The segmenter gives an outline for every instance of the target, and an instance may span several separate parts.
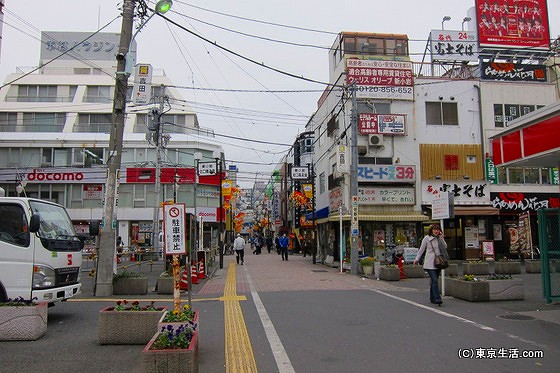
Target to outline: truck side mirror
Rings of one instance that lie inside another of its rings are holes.
[[[29,231],[32,233],[35,233],[39,231],[40,227],[41,218],[40,215],[36,214],[35,214],[31,216],[29,227]]]
[[[99,222],[98,220],[94,220],[90,222],[89,227],[89,234],[92,236],[98,236],[99,234],[100,229],[99,226]]]

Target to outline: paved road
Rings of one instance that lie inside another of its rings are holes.
[[[217,269],[212,277],[193,287],[193,308],[200,310],[200,372],[367,372],[440,371],[471,372],[475,370],[499,372],[523,371],[556,372],[560,363],[560,304],[547,305],[542,298],[539,274],[523,274],[526,299],[521,301],[471,303],[446,297],[442,308],[432,306],[428,301],[428,279],[410,279],[392,283],[339,273],[337,269],[311,263],[311,257],[292,256],[284,263],[276,253],[253,255],[247,250],[244,267],[235,265],[233,256],[225,256],[224,269]],[[29,371],[62,372],[142,372],[141,357],[142,346],[98,346],[97,341],[97,315],[99,310],[114,303],[119,297],[100,299],[92,296],[92,279],[84,272],[82,295],[73,301],[59,304],[49,310],[48,332],[42,339],[32,342],[0,342],[0,372]],[[157,277],[162,269],[162,263],[138,267],[132,262],[132,268],[149,274],[152,291]],[[145,296],[129,298],[171,306],[170,297],[151,292]],[[544,354],[544,358],[514,359],[516,351]],[[488,354],[502,347],[505,358],[488,358]],[[459,358],[460,348],[463,354],[478,353],[483,359]],[[248,339],[241,340],[238,333],[244,328]],[[235,343],[243,348],[228,349]]]

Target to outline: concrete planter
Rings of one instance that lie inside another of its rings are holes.
[[[391,267],[381,266],[380,268],[380,272],[379,277],[381,280],[390,281],[399,281],[400,279],[400,272],[398,267]]]
[[[468,262],[463,264],[463,273],[466,274],[481,275],[485,275],[489,274],[489,263],[470,263]]]
[[[489,286],[489,298],[491,301],[508,300],[524,300],[524,291],[523,282],[521,278],[511,278],[513,279],[495,280],[488,280]]]
[[[421,278],[425,277],[426,273],[421,265],[404,265],[403,270],[404,268],[404,274],[405,274],[407,278]]]
[[[146,344],[158,330],[158,322],[166,309],[162,308],[155,311],[115,311],[112,306],[99,311],[98,336],[98,344]]]
[[[199,351],[198,344],[198,332],[195,330],[188,349],[171,349],[157,350],[151,348],[160,333],[156,333],[143,350],[142,353],[144,373],[198,373],[198,355]]]
[[[148,290],[148,277],[118,277],[113,279],[113,295],[143,295],[147,294]]]
[[[521,263],[517,261],[512,261],[502,262],[498,261],[494,263],[494,269],[496,274],[520,274],[521,272]]]
[[[0,306],[0,341],[30,341],[39,339],[46,334],[47,329],[48,303],[40,303],[40,304],[29,306]]]
[[[525,263],[525,272],[528,273],[541,273],[541,264],[540,260],[526,260]]]
[[[159,277],[157,281],[156,288],[158,294],[173,294],[174,290],[174,282],[173,277],[169,277],[165,276],[167,277]]]
[[[494,280],[470,281],[466,281],[459,279],[445,278],[446,291],[446,295],[452,296],[456,298],[474,302],[509,300],[520,300],[524,299],[524,291],[522,279],[514,278],[515,279]]]
[[[489,286],[487,281],[480,281],[476,282],[472,281],[466,281],[458,279],[450,278],[446,278],[445,281],[446,291],[445,289],[446,294],[455,298],[461,299],[473,302],[489,301]]]

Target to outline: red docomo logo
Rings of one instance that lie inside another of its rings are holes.
[[[56,172],[52,173],[46,172],[38,172],[35,168],[32,172],[27,175],[27,180],[30,181],[79,181],[84,179],[83,173],[79,172],[69,172],[65,173],[61,172]]]

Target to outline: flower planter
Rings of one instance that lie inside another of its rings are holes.
[[[158,295],[159,294],[173,294],[174,292],[174,282],[173,277],[159,277],[157,281],[156,287]]]
[[[198,332],[195,330],[188,349],[175,349],[153,350],[150,348],[160,333],[156,333],[143,350],[142,352],[144,372],[149,373],[173,373],[177,372],[188,373],[198,373]]]
[[[166,309],[162,308],[155,311],[116,311],[112,310],[112,306],[99,311],[98,336],[98,344],[146,344],[158,330],[158,322]]]
[[[502,262],[498,261],[494,263],[494,270],[496,274],[520,274],[521,272],[521,263],[517,261],[507,261]]]
[[[508,300],[524,300],[524,291],[523,282],[521,278],[511,278],[513,279],[493,280],[488,280],[489,286],[489,298],[491,301]]]
[[[495,280],[467,281],[451,278],[445,278],[446,294],[456,298],[474,302],[489,301],[512,300],[520,300],[524,299],[524,291],[522,279],[516,278],[511,279]]]
[[[489,274],[489,264],[487,263],[468,263],[468,262],[463,264],[463,273],[466,274],[481,275],[485,275]]]
[[[183,325],[190,328],[194,331],[198,331],[199,323],[199,313],[198,311],[194,311],[194,316],[192,321],[191,322],[185,321],[169,322],[163,321],[166,315],[166,314],[171,311],[165,311],[158,322],[158,327],[157,332],[161,332],[163,328],[167,328],[168,325],[172,325],[175,330],[179,328]]]
[[[404,274],[405,274],[407,278],[421,278],[425,277],[426,273],[421,265],[404,265],[403,270],[404,268]]]
[[[113,295],[143,295],[147,294],[148,290],[148,277],[124,277],[122,278],[115,278],[113,281]]]
[[[46,334],[47,329],[48,303],[40,303],[40,304],[29,306],[0,306],[0,341],[20,341],[37,340]]]
[[[541,273],[541,264],[540,260],[526,260],[525,263],[525,272],[528,273]]]
[[[466,281],[459,279],[449,278],[445,279],[446,294],[455,298],[466,300],[472,302],[489,301],[489,286],[488,281]]]
[[[365,265],[367,266],[362,266],[362,271],[364,275],[369,276],[373,274],[373,265]]]
[[[381,267],[380,268],[380,273],[379,275],[380,279],[388,281],[399,281],[400,279],[400,271],[398,267],[387,267],[383,266]]]

